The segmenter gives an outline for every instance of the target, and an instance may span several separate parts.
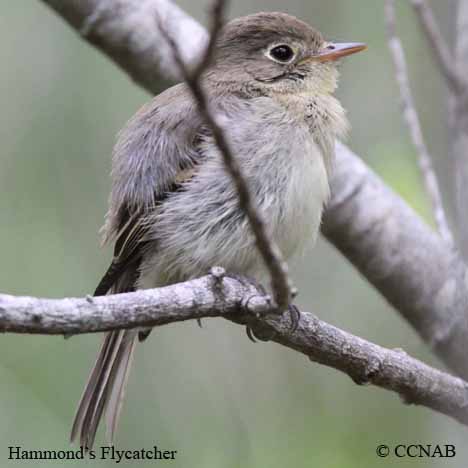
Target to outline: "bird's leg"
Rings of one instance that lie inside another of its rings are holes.
[[[245,286],[249,286],[253,285],[257,289],[258,289],[261,295],[268,296],[268,294],[264,286],[258,282],[255,278],[244,275],[240,275],[235,273],[230,273],[229,276],[238,281]],[[246,334],[250,341],[256,344],[257,340],[268,341],[271,338],[266,338],[258,336],[254,331],[251,325],[246,325]]]

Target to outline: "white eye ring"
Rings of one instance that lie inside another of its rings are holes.
[[[275,62],[283,64],[287,64],[292,62],[296,56],[296,51],[290,45],[283,43],[279,43],[281,44],[276,44],[270,47],[267,52],[266,56]]]

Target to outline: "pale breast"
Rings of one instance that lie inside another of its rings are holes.
[[[241,165],[251,191],[272,235],[287,259],[317,237],[323,206],[329,195],[327,172],[319,147],[314,141],[307,124],[270,99],[259,99],[225,114],[223,121],[232,148]],[[253,275],[263,270],[263,263],[256,248],[249,224],[239,207],[237,194],[214,142],[208,137],[201,147],[205,160],[192,180],[185,185],[184,190],[169,197],[153,221],[154,229],[152,235],[158,250],[144,261],[140,287],[149,287],[205,274],[211,266],[219,265],[232,272]]]
[[[301,253],[308,244],[313,244],[316,240],[320,225],[323,208],[329,197],[329,189],[328,178],[323,157],[319,148],[308,134],[303,136],[298,132],[298,141],[293,143],[289,155],[290,163],[287,169],[288,179],[283,187],[284,193],[280,202],[282,206],[282,215],[275,227],[275,237],[284,255],[288,258],[297,253]]]
[[[245,117],[244,121],[249,129],[250,138],[255,142],[256,148],[246,149],[246,139],[237,138],[238,153],[246,159],[244,166],[247,177],[252,181],[251,186],[256,187],[257,200],[275,239],[286,258],[303,249],[308,242],[313,243],[318,234],[323,207],[329,197],[328,175],[322,149],[315,140],[305,113],[307,101],[296,98],[286,105],[282,102],[274,102],[270,99],[258,99],[252,117]],[[255,157],[248,157],[254,153]]]

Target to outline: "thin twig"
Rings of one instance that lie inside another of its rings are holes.
[[[226,276],[208,276],[162,288],[91,298],[45,299],[0,295],[0,330],[9,332],[45,334],[73,334],[135,327],[160,326],[170,323],[212,317],[222,317],[233,322],[254,327],[256,333],[273,336],[273,340],[279,344],[306,355],[312,361],[335,368],[350,376],[357,384],[371,384],[399,394],[406,403],[422,405],[452,417],[468,426],[468,384],[461,379],[433,368],[409,356],[401,350],[387,349],[350,334],[320,320],[308,312],[302,312],[297,328],[292,333],[290,319],[287,314],[280,316],[268,314],[265,322],[255,319],[258,312],[265,312],[271,306],[270,302],[255,285]]]
[[[396,20],[394,0],[386,0],[385,7],[385,14],[388,43],[395,69],[396,77],[400,90],[403,111],[405,120],[418,155],[418,161],[420,169],[424,182],[426,190],[431,202],[435,221],[439,232],[441,236],[446,242],[452,246],[454,245],[453,237],[446,218],[438,182],[432,164],[432,160],[424,140],[419,118],[412,95],[408,77],[408,73],[404,51],[401,42],[396,33]]]
[[[453,184],[454,198],[456,210],[456,224],[459,235],[459,248],[466,261],[468,261],[468,220],[466,214],[466,206],[468,198],[468,86],[464,96],[453,94],[449,97],[449,120],[451,132],[450,138],[452,161],[452,173],[455,183]],[[468,1],[459,1],[458,5],[454,5],[453,12],[456,22],[455,47],[455,63],[458,70],[468,72]]]
[[[262,216],[257,208],[240,166],[228,142],[222,127],[217,121],[210,108],[209,99],[201,84],[202,75],[211,61],[217,39],[223,24],[224,12],[227,4],[227,0],[216,0],[212,10],[212,24],[210,39],[205,52],[195,69],[191,73],[183,60],[177,45],[162,23],[158,26],[172,48],[175,60],[179,67],[184,80],[191,91],[202,116],[212,131],[216,143],[222,155],[226,168],[231,176],[236,188],[241,209],[245,212],[248,219],[255,238],[257,247],[269,271],[271,278],[271,282],[275,303],[280,311],[285,311],[288,307],[293,296],[293,288],[289,278],[287,266],[277,245],[269,234]]]
[[[432,47],[430,48],[437,62],[442,73],[445,77],[449,86],[454,94],[464,94],[468,89],[468,81],[460,72],[457,66],[456,61],[447,44],[442,34],[431,7],[426,0],[410,0],[411,3],[416,13],[422,28],[426,35]]]

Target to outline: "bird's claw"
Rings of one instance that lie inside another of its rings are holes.
[[[291,324],[289,328],[289,333],[294,333],[297,329],[300,321],[301,315],[300,310],[293,303],[288,306],[287,312],[289,313],[290,317]],[[257,332],[257,334],[254,329],[251,325],[246,325],[246,333],[250,341],[254,343],[258,340],[265,341],[271,341],[277,332],[273,332],[270,336],[263,336]]]
[[[246,329],[246,334],[250,341],[254,343],[257,343],[257,341],[255,338],[254,332],[253,331],[251,327],[252,326],[247,325],[245,331]]]
[[[288,311],[290,315],[291,325],[291,326],[289,330],[290,333],[294,333],[297,329],[300,321],[301,315],[300,311],[297,306],[293,305],[295,304],[290,304],[288,307]]]
[[[246,329],[246,333],[248,337],[253,343],[257,343],[257,341],[261,341],[266,342],[273,340],[273,339],[276,335],[276,331],[273,330],[268,332],[264,329],[262,331],[261,326],[260,326],[256,332],[253,327],[247,324]]]

